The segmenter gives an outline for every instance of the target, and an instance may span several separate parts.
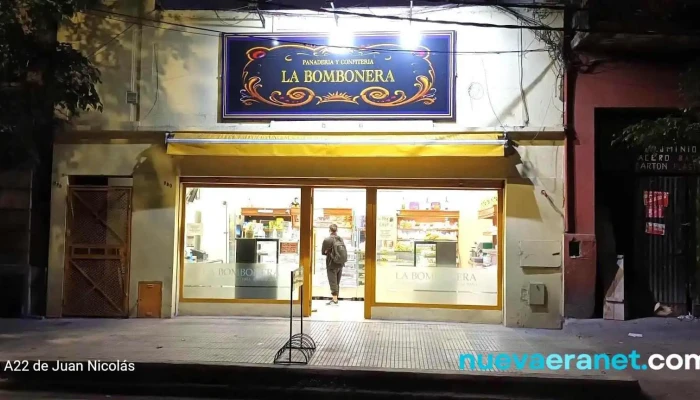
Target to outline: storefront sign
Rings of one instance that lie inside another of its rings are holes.
[[[223,34],[222,120],[257,119],[450,119],[454,119],[455,31],[443,32],[426,32],[422,34],[421,45],[414,50],[407,50],[401,44],[401,35],[397,33],[355,33],[353,47],[340,48],[329,46],[327,34],[297,34],[244,36],[235,34]]]
[[[232,287],[239,286],[276,286],[279,284],[289,284],[289,271],[297,267],[293,265],[265,263],[252,264],[244,263],[186,263],[184,281],[185,285],[204,286],[228,286]]]
[[[390,267],[379,265],[377,269],[377,302],[397,303],[448,304],[487,305],[491,306],[497,304],[498,285],[498,269],[496,265],[485,268],[455,268],[433,267]]]
[[[635,164],[635,170],[639,172],[686,172],[693,173],[700,172],[700,157],[697,146],[687,145],[689,146],[649,146],[642,153],[637,156]]]
[[[288,300],[290,295],[290,281],[291,271],[298,269],[298,265],[292,264],[281,264],[259,263],[255,264],[243,263],[184,263],[183,296],[187,298],[230,299],[277,299]]]

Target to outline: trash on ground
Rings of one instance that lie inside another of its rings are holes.
[[[657,302],[654,308],[654,312],[656,316],[665,317],[667,317],[672,316],[673,312],[671,308],[667,306]]]
[[[628,336],[631,337],[639,338],[643,337],[643,334],[635,333],[629,333]]]
[[[692,321],[696,319],[692,314],[688,314],[686,315],[678,316],[678,319],[682,321]]]

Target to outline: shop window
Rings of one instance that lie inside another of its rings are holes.
[[[188,188],[185,194],[185,215],[183,297],[187,299],[245,299],[288,300],[290,295],[290,271],[299,267],[300,188]],[[298,298],[298,291],[294,292],[294,299]]]
[[[425,304],[476,306],[498,306],[498,221],[497,192],[482,190],[377,190],[377,233],[376,302],[383,303]]]

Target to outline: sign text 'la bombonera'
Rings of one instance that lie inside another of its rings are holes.
[[[329,118],[398,119],[454,119],[454,32],[427,32],[422,35],[421,45],[410,51],[401,46],[399,33],[371,33],[355,34],[355,45],[340,52],[327,44],[328,38],[324,35],[299,35],[247,36],[226,33],[223,38],[222,119],[325,119]]]

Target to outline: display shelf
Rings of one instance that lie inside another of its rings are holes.
[[[490,230],[486,232],[484,232],[484,236],[491,236],[493,245],[497,244],[498,228],[498,209],[497,204],[491,204],[491,202],[486,202],[482,206],[478,213],[478,219],[487,219],[492,221],[492,226]]]
[[[399,240],[410,239],[416,240],[423,239],[445,239],[450,238],[456,240],[458,239],[459,223],[459,211],[425,210],[399,210],[397,213],[397,237]],[[415,237],[420,235],[414,235],[421,232],[426,232],[425,237]],[[407,233],[414,237],[406,238]],[[437,237],[430,233],[437,233]],[[453,233],[456,235],[449,235]]]
[[[480,244],[472,250],[472,255],[470,258],[470,265],[481,267],[486,267],[494,265],[494,260],[498,259],[498,251],[497,247],[498,239],[498,198],[495,196],[483,201],[478,212],[478,218],[484,220],[490,220],[491,226],[487,231],[482,232],[483,236],[490,239],[490,243],[486,241]]]
[[[406,245],[401,243],[403,253],[411,256],[414,267],[417,263],[418,258],[426,260],[430,258],[418,254],[414,244],[429,241],[445,241],[458,242],[459,238],[459,221],[460,211],[438,210],[399,210],[397,213],[397,242],[406,243],[410,243],[410,249],[405,249]],[[459,266],[459,255],[457,253],[455,263]]]
[[[458,229],[454,228],[442,228],[426,227],[422,227],[420,228],[398,228],[399,230],[404,231],[437,231],[454,232],[458,232]]]
[[[435,210],[399,210],[397,216],[397,217],[402,218],[417,219],[426,219],[430,220],[439,219],[444,220],[445,218],[452,219],[459,219],[459,211]]]
[[[479,209],[478,214],[478,218],[481,219],[490,219],[494,218],[497,214],[497,205],[486,205]]]
[[[276,208],[254,207],[241,208],[241,215],[243,218],[244,222],[249,222],[253,220],[266,221],[273,221],[278,218],[282,218],[285,220],[292,221],[292,229],[299,229],[300,221],[300,208]]]

